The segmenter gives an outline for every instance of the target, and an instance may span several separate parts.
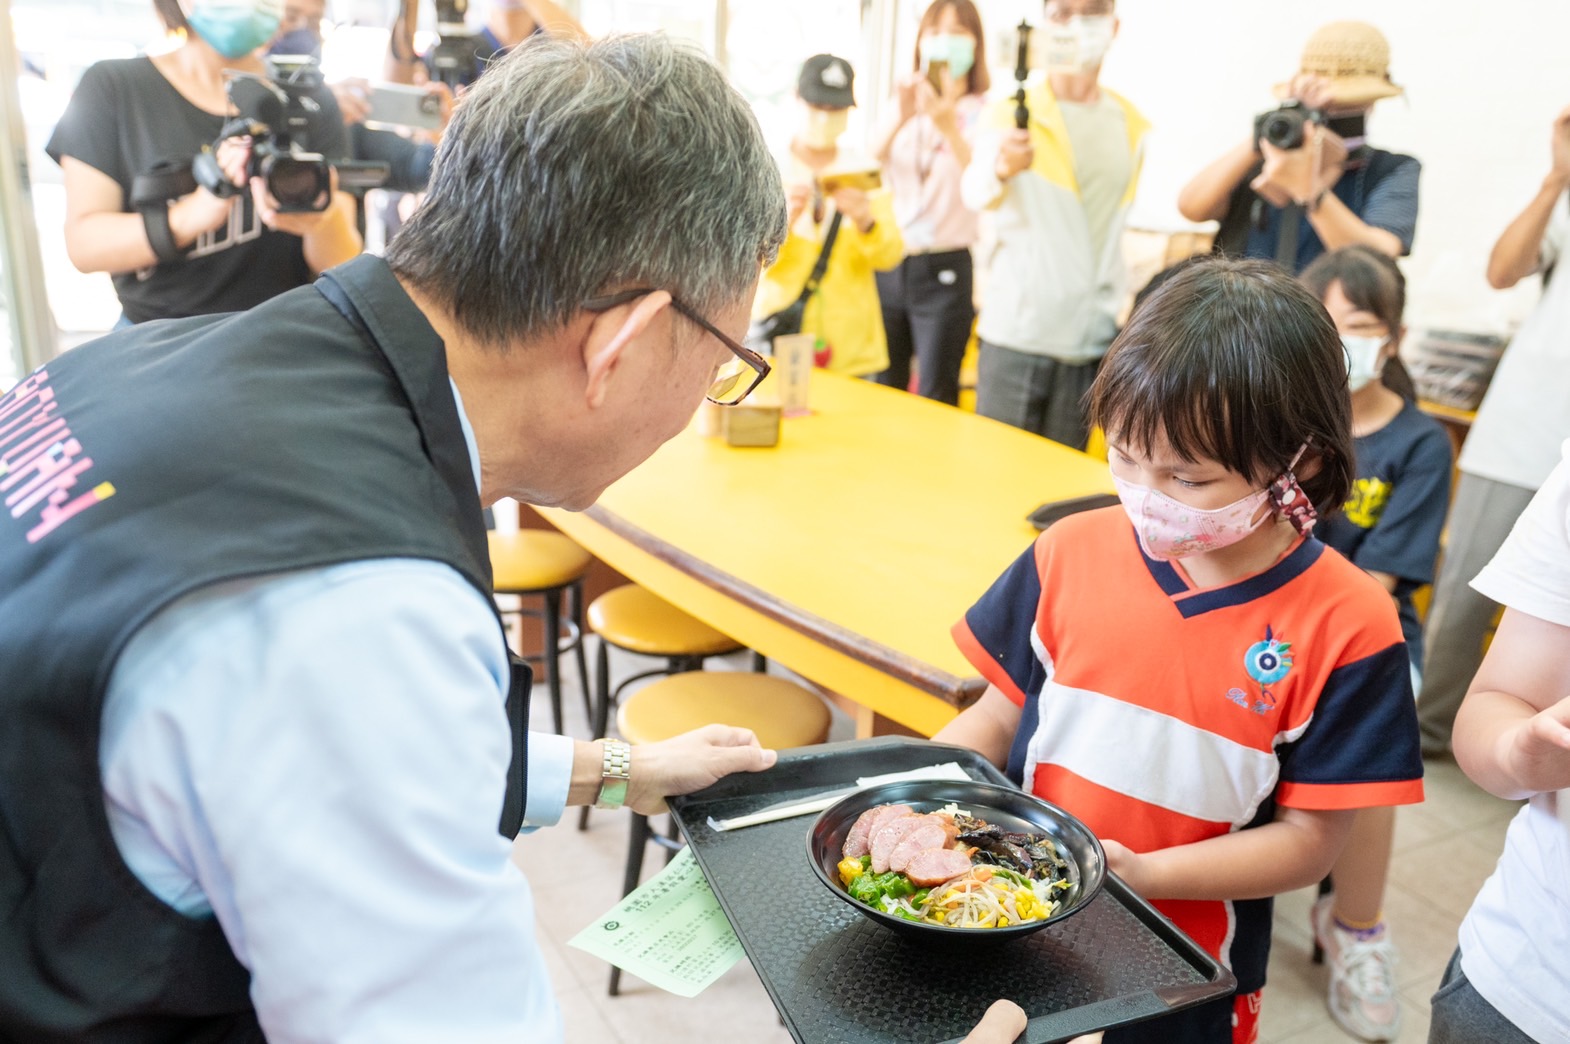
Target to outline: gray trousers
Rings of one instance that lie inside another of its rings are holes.
[[[1422,688],[1417,707],[1424,753],[1439,753],[1449,748],[1454,719],[1482,659],[1484,641],[1499,606],[1470,587],[1470,582],[1497,553],[1534,491],[1461,472],[1450,510],[1447,536],[1431,606],[1424,628],[1426,650],[1422,673]]]
[[[1076,449],[1086,449],[1090,428],[1084,401],[1099,368],[1099,359],[1079,364],[1066,363],[1047,356],[1024,353],[981,341],[979,347],[976,413],[1030,431]]]
[[[1461,951],[1457,948],[1452,957],[1441,984],[1431,1001],[1431,1017],[1428,1044],[1535,1044],[1533,1039],[1514,1025],[1473,988],[1461,968]]]

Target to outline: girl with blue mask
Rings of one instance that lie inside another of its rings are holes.
[[[900,388],[912,388],[924,396],[952,404],[957,403],[960,368],[974,316],[972,301],[973,272],[970,248],[977,237],[977,218],[960,199],[960,176],[971,157],[971,145],[988,80],[980,15],[971,0],[935,0],[922,16],[912,70],[899,79],[891,117],[880,129],[875,141],[875,156],[884,165],[884,182],[892,191],[895,214],[906,247],[901,267],[878,275],[878,285],[889,349],[889,368],[874,378],[881,383]]]
[[[316,275],[359,254],[354,197],[328,190],[312,201],[320,210],[286,212],[272,195],[253,158],[262,143],[246,137],[220,137],[235,112],[227,88],[236,76],[268,77],[264,51],[280,33],[286,0],[151,0],[176,46],[157,54],[98,62],[84,72],[46,151],[61,165],[69,215],[64,232],[69,257],[81,271],[110,273],[127,323],[244,310],[314,280]],[[337,102],[327,87],[299,85],[304,121],[289,134],[303,148],[334,163],[349,156],[347,135]],[[238,191],[220,196],[188,177],[193,159],[210,148],[222,172]],[[303,21],[320,12],[321,0],[287,0]]]
[[[1421,685],[1423,634],[1413,594],[1432,581],[1448,507],[1452,467],[1450,440],[1439,423],[1418,408],[1413,384],[1397,355],[1403,334],[1404,279],[1394,259],[1371,248],[1354,245],[1320,256],[1299,277],[1324,305],[1339,333],[1346,360],[1356,467],[1351,493],[1340,511],[1324,522],[1321,539],[1380,583],[1393,598],[1402,626],[1415,693]],[[1395,949],[1382,910],[1393,840],[1394,814],[1390,807],[1359,810],[1349,845],[1330,873],[1333,890],[1315,905],[1311,921],[1317,948],[1330,963],[1328,1003],[1332,1015],[1344,1030],[1365,1041],[1394,1040],[1399,1032],[1399,1006],[1395,998]]]

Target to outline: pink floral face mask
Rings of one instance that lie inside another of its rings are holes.
[[[1309,533],[1318,517],[1291,471],[1306,449],[1306,443],[1294,457],[1283,474],[1269,486],[1218,509],[1200,509],[1186,505],[1163,493],[1113,476],[1116,491],[1135,529],[1141,548],[1148,557],[1162,562],[1225,548],[1239,542],[1277,513],[1289,519],[1300,534]],[[1261,507],[1269,501],[1274,509],[1256,518]]]

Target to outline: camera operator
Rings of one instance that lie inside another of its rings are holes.
[[[1410,253],[1417,214],[1420,165],[1415,158],[1374,148],[1366,144],[1365,119],[1374,102],[1403,92],[1389,80],[1389,44],[1375,26],[1344,20],[1320,27],[1305,45],[1298,75],[1275,91],[1288,104],[1260,117],[1249,140],[1232,149],[1194,177],[1179,196],[1179,211],[1191,221],[1220,220],[1215,252],[1277,261],[1296,273],[1324,252],[1352,245],[1364,245],[1394,257]]]
[[[465,32],[455,39],[442,38],[437,47],[420,56],[413,47],[415,0],[402,0],[401,12],[393,27],[383,74],[388,81],[410,84],[427,80],[444,82],[456,91],[471,84],[493,62],[539,32],[582,41],[589,39],[585,29],[574,17],[551,0],[479,0],[485,11],[484,21],[478,32]],[[462,23],[470,7],[470,0],[436,0],[438,26]],[[448,57],[455,63],[451,68],[438,63],[438,53],[444,46],[450,49]]]
[[[127,322],[243,310],[313,280],[317,274],[361,252],[351,197],[328,191],[323,209],[306,212],[283,211],[261,177],[249,178],[253,143],[242,136],[216,145],[217,163],[228,180],[244,191],[224,199],[206,187],[193,187],[188,175],[191,160],[216,141],[233,111],[226,89],[226,73],[265,74],[262,52],[277,31],[283,6],[280,0],[154,0],[154,8],[170,32],[184,32],[184,43],[166,55],[102,61],[87,69],[46,149],[62,167],[67,203],[65,234],[68,255],[79,271],[111,273]],[[331,161],[346,153],[344,125],[332,93],[325,86],[310,89],[309,146]],[[132,208],[139,177],[156,174],[168,187],[168,203]]]

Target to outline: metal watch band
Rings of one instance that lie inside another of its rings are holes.
[[[608,738],[603,740],[602,782],[595,804],[595,808],[609,810],[621,808],[626,800],[630,772],[631,748],[626,742]]]

